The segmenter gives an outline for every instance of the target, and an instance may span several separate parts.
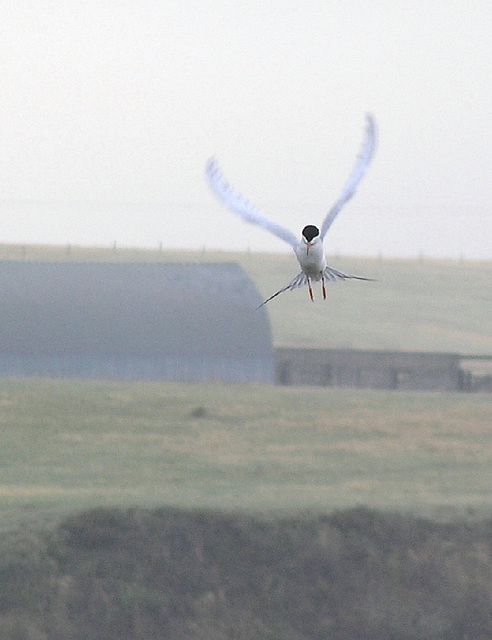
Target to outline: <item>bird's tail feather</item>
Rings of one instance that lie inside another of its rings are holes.
[[[332,281],[354,279],[365,281],[374,281],[370,278],[367,278],[355,275],[347,274],[331,267],[327,266],[319,276],[315,278],[311,278],[311,280],[318,281],[322,279],[322,275],[327,281]],[[261,303],[257,308],[258,309],[285,291],[296,289],[308,285],[308,278],[302,271],[288,284]]]
[[[261,303],[257,309],[261,308],[264,305],[268,302],[282,293],[286,291],[301,287],[307,285],[308,281],[306,276],[302,271],[288,284]]]
[[[323,275],[326,280],[332,281],[341,280],[354,279],[366,281],[374,281],[370,278],[367,278],[355,275],[347,274],[331,267],[327,266],[323,271]]]

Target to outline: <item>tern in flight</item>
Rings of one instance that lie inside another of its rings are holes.
[[[303,228],[300,241],[292,232],[267,218],[255,207],[232,188],[223,177],[214,158],[210,159],[206,166],[206,175],[211,188],[223,203],[247,222],[261,226],[286,242],[293,248],[301,268],[301,272],[288,284],[264,301],[260,307],[285,291],[308,285],[310,300],[315,301],[311,283],[321,281],[323,298],[326,299],[325,281],[354,279],[367,281],[371,279],[344,273],[327,265],[324,253],[323,241],[331,225],[344,205],[354,194],[374,154],[376,138],[376,124],[372,115],[368,114],[364,140],[353,169],[339,197],[324,219],[320,230],[316,225],[309,224]]]

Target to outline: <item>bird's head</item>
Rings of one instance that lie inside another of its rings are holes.
[[[302,231],[302,240],[306,245],[308,250],[312,245],[317,243],[320,239],[320,234],[319,230],[316,226],[312,225],[306,225]]]

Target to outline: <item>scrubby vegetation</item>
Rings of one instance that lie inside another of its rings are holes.
[[[492,519],[474,523],[463,520],[447,523],[360,508],[321,516],[301,515],[275,518],[166,508],[152,511],[101,508],[73,515],[49,533],[9,532],[0,539],[0,637],[4,640],[257,640],[423,640],[483,640],[492,638]]]

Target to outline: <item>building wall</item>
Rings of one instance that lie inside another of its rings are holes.
[[[463,388],[463,372],[460,367],[460,358],[457,354],[389,352],[355,350],[295,349],[275,349],[275,376],[277,384],[294,385],[308,385],[334,387],[351,387],[393,389],[455,390]]]

